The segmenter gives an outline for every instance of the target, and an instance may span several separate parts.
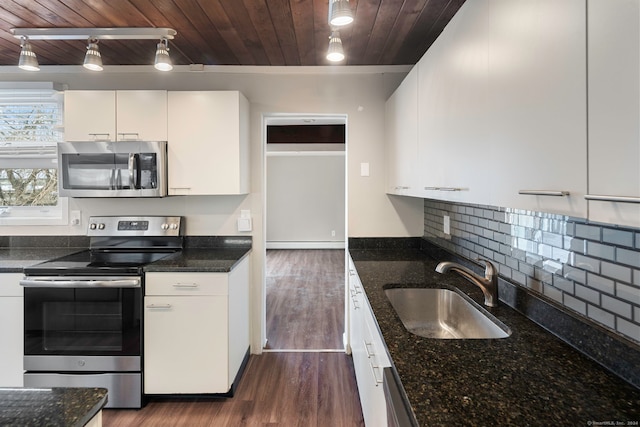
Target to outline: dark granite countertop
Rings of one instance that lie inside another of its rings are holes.
[[[0,425],[4,427],[14,426],[18,427],[43,426],[68,427],[82,427],[88,422],[103,408],[107,401],[107,390],[103,388],[37,388],[0,388]]]
[[[187,248],[176,254],[155,262],[144,267],[144,272],[230,272],[244,257],[248,255],[251,249],[250,247],[233,248],[227,247],[219,248]]]
[[[22,273],[23,268],[42,262],[84,250],[83,248],[52,248],[48,247],[40,248],[36,247],[32,248],[24,248],[0,248],[0,273]]]
[[[513,330],[509,338],[489,340],[439,340],[420,337],[407,332],[383,292],[387,287],[441,287],[459,289],[481,305],[483,300],[481,290],[455,273],[439,274],[435,272],[436,261],[418,249],[388,251],[350,250],[354,262],[392,360],[416,419],[420,426],[468,425],[485,426],[587,426],[610,421],[623,423],[617,425],[637,425],[640,420],[640,390],[606,370],[504,303],[487,310]]]

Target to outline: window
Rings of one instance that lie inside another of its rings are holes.
[[[0,89],[0,224],[24,225],[31,224],[67,224],[67,199],[58,197],[56,143],[62,140],[62,93],[51,89]]]

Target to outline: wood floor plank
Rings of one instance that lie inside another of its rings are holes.
[[[103,411],[103,426],[108,427],[127,427],[132,426],[155,427],[185,426],[194,427],[276,426],[333,427],[358,427],[364,425],[351,357],[343,353],[274,353],[251,356],[246,370],[233,398],[225,399],[180,399],[151,401],[141,410],[129,410],[107,409]]]
[[[325,250],[268,250],[266,264],[266,311],[267,349],[343,349],[345,277],[344,250],[323,249]]]

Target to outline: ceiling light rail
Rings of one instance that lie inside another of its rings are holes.
[[[91,71],[102,71],[103,67],[98,45],[98,40],[159,40],[156,49],[154,67],[162,71],[169,71],[173,68],[169,53],[168,40],[173,39],[178,32],[169,28],[155,28],[121,27],[119,28],[14,28],[10,30],[13,35],[21,40],[21,50],[19,60],[19,68],[29,71],[36,71],[40,70],[36,55],[29,40],[87,40],[88,45],[83,66]]]

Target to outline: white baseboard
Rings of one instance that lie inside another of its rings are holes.
[[[313,242],[309,241],[308,242],[298,241],[291,241],[287,242],[283,241],[266,241],[266,249],[345,249],[345,241],[317,241]]]

